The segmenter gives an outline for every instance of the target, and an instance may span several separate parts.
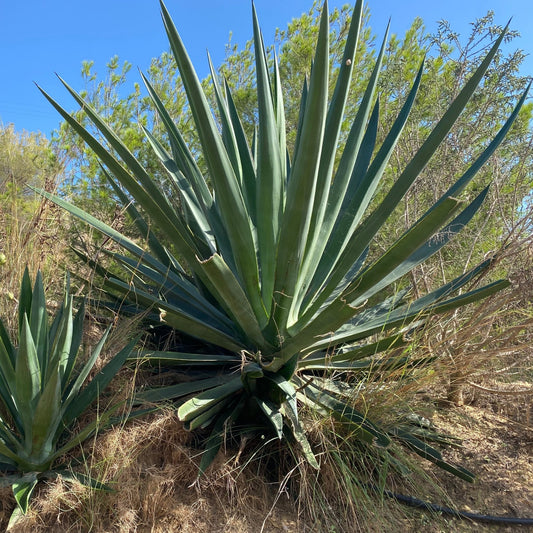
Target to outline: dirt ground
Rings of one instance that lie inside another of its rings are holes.
[[[433,473],[439,484],[458,510],[486,515],[527,518],[533,519],[533,390],[530,383],[518,382],[497,393],[467,387],[466,405],[433,411],[432,422],[445,433],[462,438],[461,448],[446,450],[445,455],[447,459],[460,464],[476,474],[476,481],[472,484],[464,482],[437,469],[433,469]],[[427,522],[425,531],[460,532],[494,532],[533,531],[533,526],[518,525],[490,524],[455,518],[444,518],[444,522],[433,526],[427,525],[428,515],[414,521],[407,530],[420,531],[420,522]],[[447,505],[431,487],[426,487],[426,492],[418,496],[436,503]],[[489,385],[491,391],[498,389]]]

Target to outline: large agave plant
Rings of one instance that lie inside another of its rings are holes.
[[[357,1],[333,95],[328,94],[330,72],[328,10],[324,4],[311,76],[303,88],[297,136],[293,154],[287,152],[282,85],[275,57],[271,73],[254,9],[253,15],[258,107],[257,133],[252,145],[246,136],[229,88],[212,75],[217,108],[217,121],[167,9],[161,4],[163,20],[189,101],[202,150],[202,165],[187,145],[149,81],[142,77],[168,135],[166,144],[144,131],[167,174],[173,189],[168,197],[100,116],[65,82],[66,87],[109,144],[104,145],[44,92],[45,96],[101,159],[116,194],[132,216],[148,249],[60,198],[42,193],[122,246],[127,254],[111,254],[125,272],[122,279],[99,266],[105,289],[126,309],[150,309],[154,319],[203,342],[203,349],[192,352],[148,352],[144,356],[191,370],[187,382],[139,393],[138,401],[179,400],[179,417],[188,428],[213,427],[201,465],[202,471],[213,458],[225,433],[231,425],[268,426],[281,438],[287,434],[295,436],[310,464],[319,467],[299,418],[299,405],[332,414],[362,440],[387,447],[393,437],[402,440],[416,452],[465,479],[473,479],[468,471],[445,462],[438,451],[405,429],[384,430],[353,408],[354,377],[346,387],[336,378],[367,370],[386,360],[388,365],[406,365],[406,357],[400,354],[393,358],[383,353],[405,344],[404,333],[431,315],[447,312],[488,296],[508,285],[505,279],[471,289],[469,284],[490,266],[487,261],[427,295],[410,301],[407,292],[393,295],[390,286],[443,247],[475,216],[487,193],[487,187],[469,204],[458,197],[498,146],[518,114],[525,95],[493,141],[463,175],[409,230],[378,258],[368,252],[375,237],[450,130],[477,87],[503,39],[503,33],[447,111],[379,204],[372,201],[416,98],[423,71],[422,64],[398,116],[380,147],[375,145],[380,112],[376,92],[385,46],[385,40],[344,147],[339,140],[361,22],[362,2]],[[155,226],[163,240],[149,230]],[[178,209],[172,195],[180,197]]]

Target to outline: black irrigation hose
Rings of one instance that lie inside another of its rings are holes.
[[[383,494],[388,497],[409,506],[417,508],[445,514],[460,518],[464,518],[476,521],[494,523],[524,525],[533,525],[533,518],[521,518],[485,515],[463,511],[457,511],[451,508],[427,502],[413,497],[384,490]]]

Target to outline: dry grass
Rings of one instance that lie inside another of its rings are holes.
[[[113,493],[96,492],[80,485],[71,486],[61,480],[42,486],[29,513],[13,530],[20,532],[69,531],[186,532],[233,531],[237,533],[255,531],[269,513],[276,492],[264,480],[250,471],[237,468],[221,453],[211,471],[201,482],[197,482],[199,450],[194,449],[191,433],[185,432],[172,411],[163,411],[150,419],[132,423],[125,427],[114,429],[94,440],[86,450],[87,467],[94,476],[118,489]],[[265,522],[264,532],[297,530],[295,518],[280,504]],[[5,515],[2,522],[5,527]]]
[[[68,245],[65,232],[62,228],[64,213],[51,203],[36,196],[34,200],[26,202],[26,209],[32,209],[21,216],[19,212],[20,208],[18,201],[8,201],[0,202],[0,252],[5,255],[5,263],[0,266],[0,314],[10,329],[14,332],[17,300],[23,273],[28,266],[32,280],[39,269],[43,272],[46,292],[51,300],[57,299],[62,290],[63,276],[60,269],[65,257],[65,250]],[[53,192],[56,186],[56,182],[51,180],[45,184],[46,191]]]

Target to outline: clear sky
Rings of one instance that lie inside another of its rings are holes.
[[[88,2],[77,0],[0,0],[0,124],[14,123],[16,130],[41,131],[48,135],[59,123],[58,115],[40,94],[33,82],[38,83],[68,108],[75,107],[55,76],[55,71],[76,89],[84,88],[80,73],[82,60],[94,60],[96,71],[104,75],[106,62],[114,55],[145,71],[152,57],[157,57],[168,47],[157,0],[94,0]],[[515,41],[516,46],[533,55],[533,2],[529,0],[449,0],[442,2],[427,0],[368,0],[371,13],[370,25],[377,36],[382,36],[388,19],[392,18],[391,31],[401,36],[416,16],[422,17],[429,31],[436,30],[438,20],[447,19],[461,35],[468,35],[470,22],[484,15],[490,8],[496,12],[496,23],[503,25],[513,16],[512,27],[520,32],[522,37]],[[252,36],[251,0],[165,0],[201,78],[208,74],[204,50],[209,49],[215,65],[222,61],[229,33],[233,34],[232,41],[242,45]],[[275,27],[284,28],[288,22],[310,8],[313,0],[255,0],[266,45],[273,43]],[[533,59],[528,57],[522,71],[523,75],[533,75]],[[129,74],[130,85],[139,80],[138,72],[134,67]],[[330,9],[346,4],[345,0],[329,0]]]

